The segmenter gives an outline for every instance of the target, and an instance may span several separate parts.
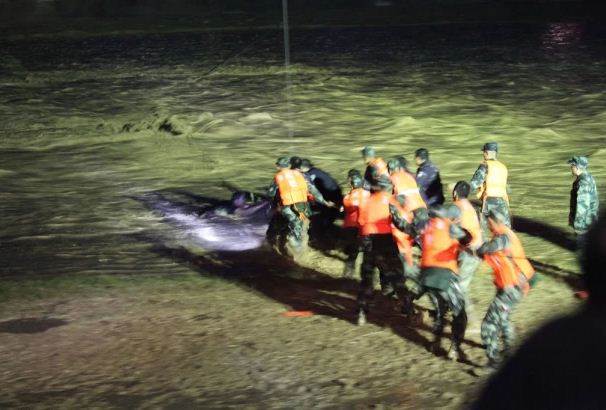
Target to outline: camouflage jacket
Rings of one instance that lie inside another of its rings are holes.
[[[594,178],[586,171],[577,177],[573,184],[570,195],[570,202],[569,225],[577,232],[583,233],[587,231],[592,223],[597,219],[599,203],[596,184]]]

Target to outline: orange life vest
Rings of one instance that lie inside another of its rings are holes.
[[[391,234],[392,230],[391,218],[388,204],[396,202],[390,193],[384,192],[375,192],[362,202],[359,208],[359,214],[358,221],[360,228],[360,232],[362,236],[374,234]]]
[[[488,197],[497,197],[502,198],[508,201],[507,186],[508,171],[506,166],[501,162],[497,160],[488,160],[484,162],[487,166],[487,174],[483,185],[478,193],[477,198],[483,201]]]
[[[376,169],[379,176],[383,175],[388,176],[389,176],[388,168],[386,163],[383,158],[379,157],[378,157],[371,160],[366,164],[369,166],[373,165],[372,166]]]
[[[512,245],[507,249],[493,253],[484,255],[484,259],[493,270],[494,276],[494,283],[497,288],[501,289],[508,286],[520,286],[526,295],[529,288],[528,282],[535,273],[534,269],[526,257],[523,247],[518,237],[511,229],[504,225],[499,225],[494,231],[494,235],[507,235]]]
[[[278,187],[282,206],[286,206],[297,203],[303,202],[307,202],[308,196],[307,182],[303,176],[299,171],[290,169],[281,169],[275,176],[275,181]]]
[[[460,248],[458,241],[450,237],[450,229],[451,221],[446,218],[437,218],[435,217],[430,219],[426,229],[421,237],[422,249],[421,264],[421,268],[431,268],[431,267],[448,269],[455,273],[458,273],[458,256]]]
[[[460,226],[470,232],[472,239],[469,246],[476,249],[482,245],[483,243],[481,228],[477,213],[475,209],[468,199],[460,199],[453,203],[461,210],[461,215]]]
[[[362,188],[355,188],[348,194],[343,198],[343,205],[345,213],[343,227],[359,227],[358,223],[359,209],[360,204],[366,199],[370,196],[370,192]]]
[[[412,265],[414,264],[413,258],[412,249],[414,242],[414,238],[404,232],[400,230],[392,223],[391,227],[392,229],[392,235],[395,241],[398,248],[400,254],[403,255],[405,260],[407,264]],[[399,215],[405,219],[408,223],[412,223],[413,219],[412,212],[404,208],[396,201],[394,201],[394,204],[399,211]]]
[[[422,198],[415,178],[409,173],[403,170],[393,172],[390,177],[394,190],[394,195],[400,195],[402,194],[406,196],[406,209],[411,212],[419,208],[428,208]]]

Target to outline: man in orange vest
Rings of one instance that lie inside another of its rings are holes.
[[[373,147],[367,146],[362,149],[361,152],[363,159],[367,166],[364,174],[364,178],[367,182],[369,186],[375,185],[377,181],[380,176],[389,176],[387,165],[383,158],[376,156],[376,152]]]
[[[360,205],[370,197],[370,192],[364,189],[364,180],[361,174],[355,170],[350,170],[348,180],[352,190],[343,198],[344,220],[341,233],[341,241],[344,251],[347,256],[345,264],[344,276],[348,277],[352,277],[354,272],[356,259],[359,253],[360,247],[358,238],[359,234],[359,229],[358,218]]]
[[[394,289],[402,306],[402,312],[408,315],[415,314],[412,302],[413,296],[405,286],[403,273],[398,254],[398,249],[392,234],[392,222],[389,205],[394,204],[395,200],[392,195],[392,186],[388,176],[380,176],[373,187],[371,196],[360,204],[358,220],[360,231],[363,254],[363,260],[360,273],[361,277],[360,290],[358,294],[358,324],[363,325],[366,321],[370,303],[374,292],[373,285],[374,269],[378,269],[385,279]]]
[[[516,234],[506,224],[508,218],[494,210],[490,210],[488,217],[488,223],[493,235],[492,239],[481,246],[476,252],[487,263],[492,267],[494,276],[494,283],[497,289],[497,293],[489,307],[481,327],[481,337],[486,349],[486,353],[489,361],[488,366],[496,369],[501,357],[501,353],[499,349],[499,339],[502,339],[505,353],[510,348],[514,335],[514,330],[510,320],[511,311],[528,291],[531,284],[536,278],[534,269],[526,257],[521,243]]]
[[[428,224],[420,235],[422,251],[421,262],[421,269],[418,280],[420,291],[416,296],[420,297],[423,293],[427,292],[435,309],[435,319],[433,327],[434,337],[431,348],[434,353],[438,353],[445,323],[446,312],[450,309],[453,313],[451,345],[447,356],[463,361],[467,360],[460,344],[464,338],[467,322],[467,317],[465,309],[465,299],[459,284],[458,271],[458,256],[462,246],[466,246],[471,240],[471,234],[457,224],[452,221],[460,217],[460,213],[455,205],[446,209],[440,206],[436,206],[429,211],[430,218]],[[413,234],[414,230],[413,226],[395,215],[396,207],[391,207],[392,217],[397,228]]]
[[[505,224],[511,228],[511,221],[509,209],[509,201],[508,194],[509,188],[507,183],[508,177],[508,169],[503,163],[497,160],[498,144],[493,142],[484,144],[483,149],[484,160],[476,170],[470,182],[472,192],[477,192],[477,196],[482,202],[482,214],[485,219],[490,210],[494,210],[506,217]]]
[[[459,283],[465,297],[466,309],[469,317],[471,309],[471,303],[468,292],[474,274],[482,260],[476,256],[473,252],[478,249],[483,243],[481,228],[477,212],[475,208],[468,199],[470,192],[470,185],[464,181],[458,181],[455,185],[452,193],[454,205],[458,207],[461,215],[458,223],[471,234],[472,238],[467,248],[472,252],[463,251],[459,253]]]
[[[268,190],[268,197],[278,204],[278,211],[288,222],[288,229],[287,238],[292,247],[299,248],[303,242],[305,223],[311,212],[308,202],[308,194],[309,192],[318,203],[330,207],[334,207],[333,203],[325,200],[319,191],[298,170],[290,169],[290,158],[286,157],[279,157],[276,163],[278,172],[275,174],[274,179]],[[276,221],[272,221],[271,225]]]

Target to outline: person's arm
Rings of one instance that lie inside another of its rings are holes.
[[[389,208],[392,221],[393,225],[401,231],[407,234],[412,236],[416,236],[416,232],[414,224],[408,222],[405,218],[401,216],[397,207],[393,204],[389,204]]]
[[[503,234],[504,235],[498,235],[483,244],[476,252],[479,257],[481,257],[486,254],[495,253],[499,251],[507,249],[511,246],[511,242],[508,236]]]
[[[454,223],[452,223],[449,228],[449,234],[451,238],[458,240],[461,245],[466,246],[471,242],[472,236],[470,232],[459,225]]]
[[[309,193],[313,196],[316,202],[322,205],[327,206],[334,206],[333,202],[326,201],[321,193],[309,179],[306,175],[305,179]]]
[[[267,195],[270,201],[272,201],[277,193],[278,189],[278,186],[274,179],[267,190]]]
[[[483,185],[486,178],[487,172],[487,166],[485,163],[481,163],[473,175],[471,181],[470,180],[471,192],[473,193],[477,192],[478,189]]]

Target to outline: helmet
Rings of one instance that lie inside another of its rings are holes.
[[[283,157],[279,157],[276,162],[276,166],[280,167],[281,168],[286,168],[290,167],[290,158],[285,156],[281,156]]]
[[[393,172],[397,170],[402,169],[402,166],[399,160],[397,159],[390,159],[387,164],[387,165],[389,172]]]
[[[362,156],[366,158],[371,158],[376,156],[376,152],[374,148],[369,146],[365,146],[361,151]]]
[[[491,151],[498,152],[498,144],[495,142],[488,142],[490,143],[485,143],[483,146],[482,151]]]
[[[359,174],[351,174],[349,178],[351,186],[354,188],[359,188],[363,187],[364,183],[364,178]]]

